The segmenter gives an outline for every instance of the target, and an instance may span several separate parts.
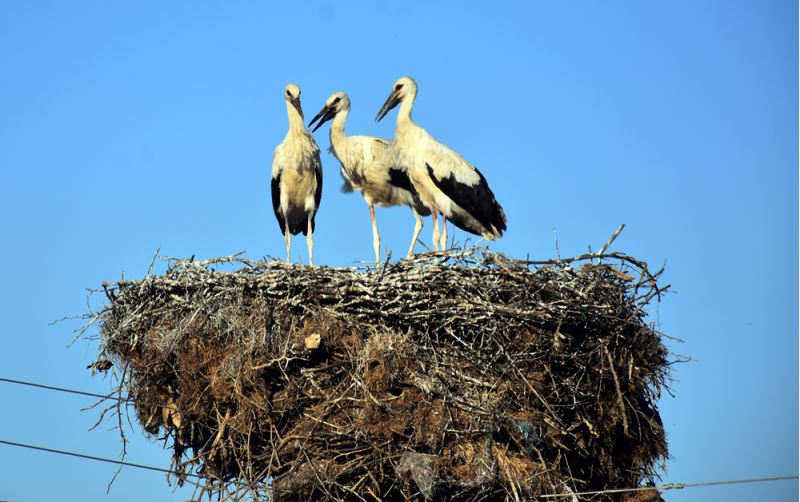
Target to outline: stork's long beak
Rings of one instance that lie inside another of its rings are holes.
[[[298,97],[290,99],[290,102],[298,112],[302,119],[303,115],[304,117],[300,102],[299,95]]]
[[[326,104],[316,116],[309,122],[308,126],[309,128],[319,119],[321,119],[317,125],[312,130],[313,133],[322,126],[326,122],[331,119],[336,115],[336,111],[331,107]]]
[[[388,112],[399,104],[401,100],[397,91],[393,90],[379,111],[376,117],[376,122],[379,122]]]

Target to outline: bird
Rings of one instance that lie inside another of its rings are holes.
[[[426,130],[412,121],[411,114],[417,91],[417,84],[411,77],[402,77],[396,81],[389,96],[376,116],[376,121],[383,119],[388,112],[400,104],[397,116],[394,145],[402,164],[406,165],[413,185],[422,201],[432,212],[434,251],[439,247],[444,251],[447,241],[447,220],[452,221],[458,228],[492,241],[502,236],[507,227],[507,219],[503,209],[496,199],[483,174],[459,154],[436,140]],[[437,222],[438,212],[443,216],[443,233],[439,233]]]
[[[300,102],[301,89],[296,84],[288,84],[283,91],[287,109],[289,128],[285,138],[275,149],[272,162],[271,183],[271,193],[274,212],[286,243],[287,262],[290,262],[291,236],[302,232],[307,238],[309,264],[313,266],[313,233],[315,225],[315,217],[320,205],[322,190],[322,172],[319,149],[313,137],[305,128],[303,113]]]
[[[423,225],[422,216],[427,216],[431,214],[430,210],[422,203],[411,182],[406,168],[399,161],[391,141],[369,136],[347,136],[344,129],[351,108],[350,99],[345,92],[334,92],[327,100],[324,106],[308,125],[309,129],[318,121],[312,132],[316,132],[325,122],[332,120],[330,131],[331,151],[341,165],[341,174],[345,181],[344,191],[358,190],[369,207],[373,233],[373,241],[376,263],[380,263],[380,237],[375,215],[374,205],[386,207],[404,205],[409,206],[416,220],[407,257],[413,256],[413,249]]]

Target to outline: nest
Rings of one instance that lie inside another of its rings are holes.
[[[172,467],[181,482],[199,475],[198,494],[214,494],[223,499],[317,500],[321,498],[359,500],[519,500],[652,483],[667,452],[665,433],[655,404],[668,376],[668,354],[659,335],[646,320],[646,306],[664,290],[645,264],[623,254],[591,255],[550,262],[522,262],[478,248],[426,255],[370,269],[315,267],[251,261],[231,257],[201,262],[171,260],[165,275],[103,285],[109,302],[97,317],[101,324],[101,350],[98,367],[112,367],[120,379],[119,391],[133,408],[118,404],[116,412],[132,411],[147,434],[163,439],[172,453]],[[638,493],[632,500],[658,499],[656,490]]]

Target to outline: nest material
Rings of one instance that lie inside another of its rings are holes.
[[[577,258],[537,267],[480,249],[431,254],[374,269],[309,267],[226,258],[201,262],[172,260],[165,275],[104,285],[109,302],[100,314],[102,342],[100,360],[112,361],[144,430],[164,439],[173,453],[173,469],[182,476],[200,474],[202,492],[221,494],[225,499],[271,497],[277,500],[351,499],[358,500],[523,500],[544,495],[637,486],[654,481],[657,465],[667,457],[665,433],[655,404],[668,372],[668,354],[659,335],[646,321],[646,305],[663,290],[644,264],[622,254],[606,255],[602,261]],[[224,272],[221,263],[239,264]]]

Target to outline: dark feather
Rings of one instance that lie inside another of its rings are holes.
[[[346,172],[342,165],[340,168],[340,174],[343,180],[343,183],[340,190],[344,193],[352,193],[354,190],[354,184],[353,182]]]
[[[430,209],[422,203],[415,188],[414,187],[406,170],[395,168],[390,168],[389,172],[390,176],[390,184],[396,187],[409,191],[412,195],[414,199],[413,205],[416,211],[422,216],[429,216],[431,213]]]
[[[413,186],[406,170],[393,167],[389,169],[390,179],[390,184],[396,187],[404,189],[412,193],[412,194],[416,194],[416,190]]]
[[[280,209],[280,185],[281,173],[279,172],[277,177],[271,179],[271,191],[273,207],[274,212],[278,221],[282,236],[285,232],[285,220],[282,213]]]
[[[317,167],[315,170],[316,183],[317,183],[315,194],[315,204],[314,213],[311,220],[311,227],[313,232],[315,228],[315,220],[316,212],[319,210],[321,199],[323,183],[323,176],[321,168]],[[306,229],[306,231],[304,231],[304,235],[308,234]]]
[[[426,217],[431,215],[431,211],[421,200],[415,192],[414,197],[414,208],[420,216]]]
[[[479,176],[479,181],[477,185],[471,186],[457,181],[452,173],[446,178],[440,180],[436,178],[430,165],[426,164],[430,178],[441,191],[467,212],[489,231],[493,225],[501,235],[506,229],[505,215],[503,209],[497,202],[493,193],[489,187],[487,181],[476,167],[476,171]],[[480,229],[467,227],[465,222],[455,215],[451,215],[451,220],[458,227],[470,233],[480,234]]]
[[[305,235],[307,235],[307,221],[308,215],[304,210],[295,208],[290,208],[287,220],[289,231],[292,235],[296,235],[301,232]],[[313,228],[313,221],[312,226]]]
[[[343,182],[341,188],[342,193],[351,193],[355,190],[354,189],[352,185],[348,179],[343,177]]]

